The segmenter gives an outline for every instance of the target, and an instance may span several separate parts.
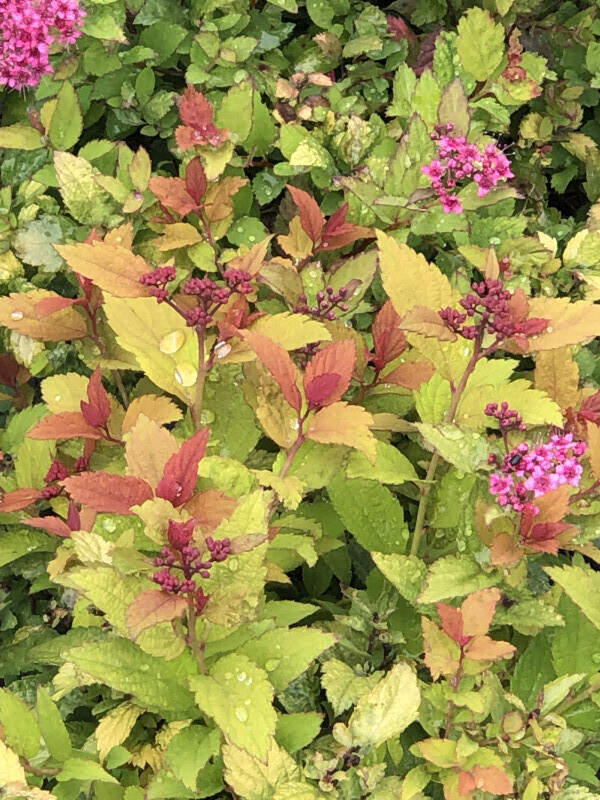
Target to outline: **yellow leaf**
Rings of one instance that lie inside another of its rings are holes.
[[[204,208],[206,217],[210,223],[221,221],[227,218],[233,212],[233,196],[244,186],[248,183],[248,179],[237,176],[229,176],[221,179],[218,183],[209,184],[204,200]]]
[[[349,405],[344,402],[336,402],[318,411],[311,420],[307,432],[307,437],[318,442],[325,443],[342,444],[354,448],[363,452],[371,464],[375,464],[377,440],[369,428],[373,423],[373,417],[361,406]]]
[[[119,297],[127,297],[132,298],[148,296],[148,288],[139,282],[140,277],[152,269],[141,256],[136,255],[127,248],[108,244],[104,242],[96,242],[92,244],[82,244],[55,246],[56,250],[74,271],[90,279],[101,289]]]
[[[278,383],[260,362],[256,361],[244,366],[244,380],[242,387],[246,401],[253,410],[261,426],[267,435],[282,448],[287,449],[295,442],[297,434],[297,413],[285,399]]]
[[[289,231],[287,235],[278,235],[277,240],[279,245],[287,254],[298,261],[308,257],[312,252],[314,246],[312,241],[301,225],[299,214],[292,219],[289,225]]]
[[[463,374],[472,353],[472,343],[460,338],[453,342],[441,341],[417,334],[409,333],[407,339],[410,345],[417,350],[424,360],[431,362],[440,376],[457,384]]]
[[[26,784],[25,769],[21,766],[18,755],[6,745],[0,737],[0,786],[5,787],[13,783],[19,783]]]
[[[201,242],[204,240],[198,230],[188,223],[175,223],[173,224],[164,226],[162,234],[154,243],[161,252],[192,246]]]
[[[446,277],[435,265],[429,264],[423,255],[417,253],[405,244],[401,243],[379,230],[377,234],[379,254],[379,262],[384,288],[398,314],[403,315],[411,308],[417,305],[426,307],[436,311],[455,304],[457,296]]]
[[[535,376],[535,387],[547,393],[560,406],[563,411],[569,407],[578,408],[581,394],[579,387],[579,371],[577,363],[572,358],[571,348],[565,347],[539,352],[536,357]]]
[[[555,349],[587,341],[600,334],[600,306],[586,301],[571,302],[568,298],[557,298],[537,297],[529,300],[529,317],[550,320],[546,329],[542,334],[528,338],[530,351],[535,351]]]
[[[126,740],[143,710],[129,702],[124,702],[103,716],[95,730],[95,734],[100,760],[104,760],[112,748],[121,744]]]
[[[155,422],[159,425],[163,425],[180,420],[182,416],[180,409],[168,398],[163,396],[150,394],[134,398],[129,405],[122,423],[122,434],[124,435],[135,426],[138,417],[142,414]]]
[[[26,293],[12,293],[8,296],[0,297],[0,324],[19,334],[41,341],[67,341],[87,336],[87,327],[84,317],[76,308],[70,306],[46,315],[41,313],[39,304],[44,305],[55,301],[60,302],[61,298],[55,292],[37,289]]]
[[[126,299],[106,296],[104,306],[108,321],[115,334],[120,345],[134,355],[141,370],[160,388],[175,395],[189,405],[193,403],[197,378],[198,356],[196,334],[179,314],[166,304],[158,304],[154,298]]]
[[[456,423],[462,426],[483,430],[489,426],[490,418],[485,415],[485,406],[490,402],[502,403],[504,401],[508,402],[510,408],[518,411],[527,425],[554,425],[561,428],[563,421],[563,417],[558,405],[542,391],[531,388],[530,382],[520,379],[507,384],[496,386],[476,386],[465,391],[459,405],[456,417]]]
[[[125,448],[127,464],[127,470],[126,474],[141,478],[149,483],[151,487],[156,487],[163,476],[164,468],[168,460],[179,448],[178,442],[170,432],[143,414],[139,414],[135,425],[128,434]]]
[[[451,329],[447,327],[439,315],[436,310],[423,306],[413,306],[405,315],[400,326],[402,330],[410,331],[426,337],[430,337],[445,341],[455,341],[458,337]]]
[[[587,441],[590,465],[595,479],[600,481],[600,427],[590,422],[587,426]]]
[[[295,350],[311,342],[320,341],[328,341],[332,338],[328,330],[321,322],[303,314],[295,314],[288,312],[281,313],[262,317],[252,324],[249,329],[275,341],[287,350]]]
[[[254,245],[245,253],[237,256],[227,263],[228,268],[242,269],[252,275],[256,275],[260,270],[263,264],[268,247],[272,238],[271,234],[264,239]]]
[[[133,224],[129,222],[111,230],[104,237],[103,241],[107,244],[130,249],[132,248],[134,235]]]
[[[75,372],[51,376],[42,381],[42,396],[51,413],[56,414],[66,411],[77,412],[81,410],[80,401],[88,401],[87,392],[88,378]]]
[[[431,673],[433,679],[435,680],[442,675],[454,675],[459,667],[460,648],[454,641],[431,620],[426,617],[421,617],[425,655],[424,660]]]

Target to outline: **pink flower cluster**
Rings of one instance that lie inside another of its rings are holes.
[[[209,599],[201,587],[197,588],[193,576],[197,574],[208,580],[213,563],[224,561],[231,552],[230,539],[215,540],[211,537],[207,537],[205,542],[209,552],[208,560],[202,560],[200,550],[191,544],[194,530],[197,523],[195,518],[182,523],[171,520],[169,521],[167,537],[171,546],[163,548],[159,557],[154,559],[154,565],[164,568],[153,575],[153,581],[159,585],[162,591],[171,594],[194,594],[197,612],[201,613]],[[174,574],[173,570],[181,571],[182,575]]]
[[[77,0],[0,0],[0,85],[5,85],[12,89],[21,89],[36,86],[44,75],[53,72],[49,60],[49,51],[57,31],[59,42],[72,45],[81,34],[79,29],[86,14],[79,4]]]
[[[516,512],[528,511],[533,514],[538,513],[538,508],[532,501],[565,484],[578,487],[583,470],[579,460],[586,450],[586,443],[574,440],[572,433],[552,435],[549,442],[533,447],[524,441],[508,452],[501,463],[495,454],[490,455],[489,462],[501,469],[491,475],[489,486],[491,494],[495,495],[501,507],[509,506]]]
[[[494,143],[481,150],[475,144],[469,143],[465,137],[453,137],[449,135],[455,127],[451,122],[444,126],[437,125],[431,138],[437,141],[437,158],[421,169],[431,180],[436,193],[440,199],[445,213],[461,213],[463,209],[458,196],[452,192],[462,180],[471,179],[478,185],[478,195],[483,198],[499,181],[515,177],[510,168],[510,162]]]

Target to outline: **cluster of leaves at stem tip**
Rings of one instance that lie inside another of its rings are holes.
[[[599,800],[600,742],[600,13],[593,0],[420,0],[386,5],[354,0],[9,0],[0,9],[0,797],[59,800],[428,800]]]

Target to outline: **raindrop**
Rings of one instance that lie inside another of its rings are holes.
[[[223,358],[227,356],[231,351],[231,345],[224,341],[221,341],[216,344],[214,348],[214,352],[217,358]]]
[[[197,371],[190,363],[179,364],[181,365],[175,370],[175,380],[181,385],[187,387],[194,385],[197,379]]]
[[[61,395],[55,395],[54,400],[54,402],[60,402],[62,398]]]
[[[281,660],[277,659],[268,659],[265,664],[265,668],[267,672],[271,672],[275,670],[279,665]]]
[[[23,319],[24,315],[23,312],[16,310],[17,311],[13,311],[10,315],[11,319],[15,320],[19,320]]]
[[[248,677],[244,682],[245,685],[248,686],[248,687],[252,685],[253,681],[254,680],[250,677]]]
[[[237,719],[241,722],[246,722],[248,718],[248,713],[246,709],[244,708],[236,708],[235,711],[235,715]]]
[[[159,344],[160,351],[165,354],[173,354],[180,350],[186,340],[185,332],[181,329],[177,329],[163,336]]]
[[[241,672],[237,674],[237,678],[239,682],[243,682],[245,681],[247,677],[246,673],[242,671],[243,672]]]
[[[151,667],[147,664],[144,664],[140,665],[140,670],[144,672],[148,671],[150,668]]]
[[[238,560],[234,558],[231,558],[227,560],[228,568],[232,571],[237,571],[239,565],[238,564]]]

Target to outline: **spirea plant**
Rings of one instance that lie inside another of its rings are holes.
[[[0,666],[0,797],[39,800],[490,800],[599,800],[600,750],[600,126],[600,22],[597,3],[544,0],[412,0],[387,5],[356,0],[14,0],[0,3]]]

